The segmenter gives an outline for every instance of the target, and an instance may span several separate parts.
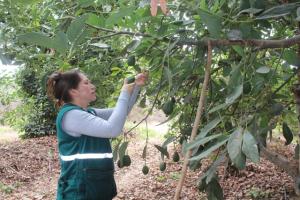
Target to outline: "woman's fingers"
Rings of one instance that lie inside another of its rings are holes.
[[[148,79],[148,72],[144,72],[139,74],[136,76],[136,84],[141,86],[144,85],[145,85],[145,84]]]

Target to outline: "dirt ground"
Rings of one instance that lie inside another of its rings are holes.
[[[57,142],[55,136],[22,140],[17,139],[13,137],[7,140],[3,140],[3,133],[0,133],[0,173],[0,200],[55,200],[56,184],[59,173],[59,167],[57,149]],[[145,140],[133,136],[130,140],[128,148],[128,152],[131,157],[132,162],[131,166],[119,169],[116,165],[116,171],[115,175],[118,189],[118,195],[114,200],[168,200],[173,198],[180,175],[181,170],[182,160],[178,163],[174,163],[171,159],[166,159],[167,165],[167,170],[163,172],[159,171],[160,154],[153,144],[161,145],[162,141],[157,138],[150,139],[147,157],[147,164],[150,168],[149,175],[143,175],[141,170],[145,162],[141,156],[145,144]],[[266,160],[262,159],[259,164],[248,163],[246,169],[232,174],[224,173],[224,167],[220,167],[218,171],[222,188],[223,187],[225,199],[231,200],[240,199],[293,199],[293,183],[291,178],[281,170]],[[197,181],[203,170],[206,168],[208,161],[204,161],[200,170],[188,172],[184,185],[181,200],[206,199],[206,195],[197,191]],[[292,147],[289,149],[285,148],[285,155],[292,156]],[[169,152],[171,155],[174,150],[173,145],[170,145]],[[160,127],[164,131],[168,127]],[[280,148],[277,144],[275,148]]]
[[[10,200],[17,199],[28,200],[55,199],[56,183],[59,173],[58,158],[56,144],[56,138],[52,136],[51,137],[37,138],[24,141],[17,141],[0,145],[1,159],[0,172],[1,182],[10,188],[5,188],[2,186],[0,194],[0,199]],[[168,162],[168,166],[166,172],[160,172],[158,168],[159,164],[158,152],[152,145],[148,150],[148,156],[147,164],[150,168],[149,175],[143,175],[141,170],[144,164],[144,160],[140,156],[144,146],[144,142],[136,141],[132,140],[129,145],[129,154],[132,158],[132,162],[131,166],[120,169],[117,166],[115,175],[118,188],[118,196],[114,199],[118,200],[123,199],[170,199],[174,192],[179,175],[180,166],[172,162]],[[199,199],[196,187],[188,184],[183,193],[186,197],[185,199]],[[151,140],[150,144],[157,142]],[[185,193],[190,193],[187,197]]]

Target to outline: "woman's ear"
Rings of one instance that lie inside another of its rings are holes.
[[[76,89],[71,89],[70,88],[69,93],[73,100],[74,96],[75,98],[78,92]]]

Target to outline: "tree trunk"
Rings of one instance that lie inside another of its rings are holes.
[[[267,148],[262,145],[260,145],[260,152],[263,157],[282,169],[289,175],[293,178],[294,182],[294,188],[295,192],[299,197],[300,193],[300,176],[298,168],[298,164],[296,160],[294,161],[290,161],[281,155],[272,151],[268,150]]]

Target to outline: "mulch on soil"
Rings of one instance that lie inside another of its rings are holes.
[[[55,199],[56,186],[56,182],[59,175],[59,167],[57,149],[57,144],[55,136],[38,138],[23,140],[19,140],[9,143],[0,143],[0,199],[10,200],[11,199],[51,199]],[[132,165],[121,169],[116,166],[116,181],[118,186],[119,194],[115,199],[132,199],[141,200],[158,199],[162,200],[167,199],[173,199],[177,184],[180,177],[181,167],[181,163],[174,163],[170,159],[166,159],[167,165],[167,170],[163,172],[159,171],[160,154],[154,146],[149,144],[147,159],[147,164],[150,168],[149,175],[143,175],[141,171],[144,161],[141,156],[144,146],[144,141],[138,141],[133,139],[129,144],[128,150],[132,160]],[[224,167],[220,167],[218,171],[221,185],[223,187],[225,199],[257,199],[288,199],[293,193],[293,180],[284,172],[265,159],[261,159],[260,164],[248,163],[246,169],[235,173],[224,173]],[[199,193],[197,189],[197,181],[203,170],[206,168],[208,161],[204,161],[201,169],[194,171],[189,171],[182,191],[182,199],[206,199],[205,194]],[[286,156],[293,156],[293,148],[281,148],[276,145]],[[152,141],[151,144],[159,144],[159,141]],[[169,153],[172,155],[172,148]]]

